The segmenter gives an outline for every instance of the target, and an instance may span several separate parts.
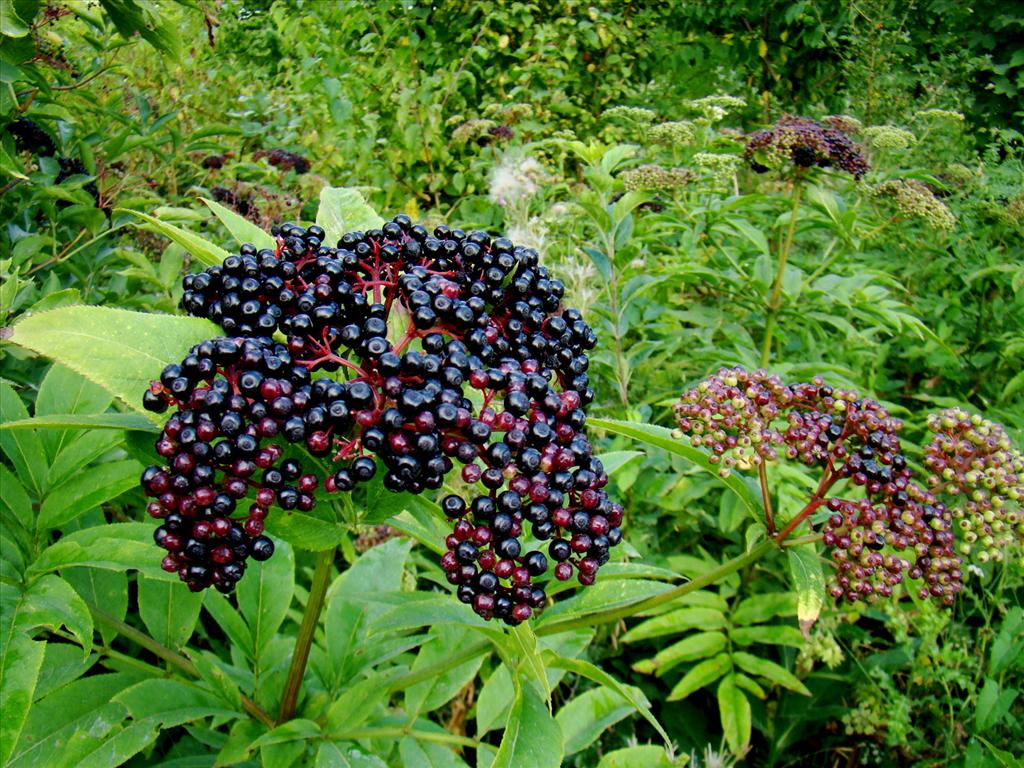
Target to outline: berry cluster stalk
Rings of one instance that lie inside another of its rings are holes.
[[[766,324],[760,362],[761,367],[767,367],[770,361],[774,331],[781,308],[781,291],[786,268],[794,237],[802,193],[801,179],[797,177],[794,182],[790,218],[786,234],[778,255],[778,262],[775,279],[770,296],[766,304],[768,314]]]
[[[319,553],[309,595],[298,634],[287,681],[283,693],[278,719],[278,723],[284,723],[294,716],[297,702],[316,629],[323,606],[332,571],[336,547]]]

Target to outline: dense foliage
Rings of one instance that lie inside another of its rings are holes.
[[[617,766],[828,765],[1017,766],[1024,751],[1024,192],[1021,21],[1005,3],[610,2],[454,3],[191,0],[14,0],[0,4],[0,409],[0,675],[3,766]]]

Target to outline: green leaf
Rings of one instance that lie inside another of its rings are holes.
[[[795,614],[797,609],[797,597],[793,593],[785,592],[758,594],[745,599],[734,608],[730,619],[734,625],[744,625],[764,622],[773,617],[791,615]]]
[[[189,231],[141,212],[122,208],[115,208],[114,213],[126,213],[141,219],[159,233],[185,248],[195,259],[208,266],[220,265],[231,253]]]
[[[562,735],[560,727],[549,711],[543,698],[533,686],[527,683],[519,686],[499,749],[490,768],[521,768],[526,765],[532,768],[559,768],[562,764]]]
[[[119,727],[128,713],[124,705],[110,700],[119,692],[138,681],[137,674],[118,673],[91,675],[72,682],[38,701],[32,709],[10,763],[4,764],[13,768],[63,768],[77,765],[77,761],[101,744],[110,732]]]
[[[48,490],[66,481],[96,459],[116,447],[124,441],[124,432],[99,429],[82,431],[58,454],[47,475]],[[146,419],[137,414],[135,418]],[[152,442],[152,438],[148,436],[147,441]]]
[[[807,688],[797,677],[787,670],[774,662],[740,651],[735,651],[732,655],[734,662],[740,667],[750,673],[764,678],[795,692],[810,696],[810,692]]]
[[[259,658],[285,619],[292,600],[294,588],[294,557],[290,546],[283,542],[277,542],[275,554],[270,560],[258,564],[252,563],[244,577],[239,583],[237,591],[238,605],[249,626],[254,642],[255,656]]]
[[[41,641],[34,641],[19,631],[10,635],[5,633],[0,651],[0,709],[3,713],[3,727],[0,731],[0,763],[6,766],[18,740],[28,715],[47,644]],[[0,585],[1,590],[9,589],[6,585]]]
[[[30,28],[16,13],[13,3],[5,4],[0,15],[0,34],[6,37],[15,38],[20,38],[29,34]]]
[[[296,548],[311,551],[322,551],[334,548],[346,537],[348,531],[345,527],[302,512],[291,510],[276,510],[266,520],[266,532],[276,540],[284,540]]]
[[[43,551],[25,574],[31,577],[74,566],[86,566],[116,571],[137,570],[152,578],[169,580],[177,578],[162,571],[159,565],[159,550],[155,550],[152,541],[154,526],[143,523],[115,523],[79,530],[66,535]]]
[[[641,745],[619,749],[606,753],[598,763],[597,768],[682,768],[688,761],[688,756],[683,755],[673,761],[664,748],[653,745]]]
[[[751,704],[745,695],[736,685],[734,675],[728,675],[720,683],[717,692],[717,697],[720,713],[720,718],[726,740],[734,754],[742,754],[746,749],[749,743],[751,735]]]
[[[725,615],[719,610],[699,607],[684,607],[647,620],[633,627],[622,637],[622,641],[627,643],[650,639],[680,632],[693,628],[712,629],[721,629],[726,627],[727,623]]]
[[[0,447],[13,465],[20,479],[38,496],[44,488],[46,471],[49,464],[41,441],[37,433],[33,431],[0,431]],[[16,421],[28,418],[28,411],[13,388],[5,382],[0,382],[0,422]]]
[[[752,485],[735,473],[723,478],[719,473],[721,468],[710,463],[707,454],[673,436],[672,430],[658,426],[634,422],[588,417],[588,426],[625,436],[684,458],[713,474],[715,478],[737,495],[755,519],[760,519],[762,513],[759,498]]]
[[[0,494],[0,508],[4,517],[19,525],[27,531],[34,530],[34,516],[31,501],[19,479],[4,465],[0,463],[0,486],[3,490]]]
[[[687,672],[671,691],[667,699],[669,701],[681,700],[698,690],[709,685],[732,669],[732,661],[729,653],[722,653],[697,664]]]
[[[123,620],[127,612],[128,600],[128,581],[126,573],[92,568],[67,568],[62,570],[61,575],[87,603],[102,607],[103,611],[116,619]],[[118,633],[104,623],[96,627],[104,638],[104,642],[109,643]]]
[[[651,712],[649,702],[639,689],[624,685],[599,667],[585,660],[565,657],[546,651],[544,655],[545,661],[548,666],[562,668],[587,678],[616,692],[631,704],[636,710],[658,733],[667,745],[671,744],[671,739],[660,723]]]
[[[94,417],[107,409],[112,399],[107,391],[63,365],[54,364],[49,370],[40,385],[34,410],[35,420],[50,418],[55,414],[71,414],[73,419],[77,415]],[[51,462],[72,438],[75,434],[66,429],[48,429],[40,433],[40,438]],[[64,427],[65,425],[45,425]]]
[[[1002,689],[998,681],[991,678],[986,678],[978,697],[975,715],[975,720],[978,733],[982,733],[999,723],[1009,712],[1019,693],[1016,689],[1008,688]]]
[[[722,632],[701,632],[689,636],[663,649],[650,659],[635,663],[633,669],[643,674],[655,673],[659,678],[676,666],[684,662],[710,657],[722,651],[727,646],[727,638]]]
[[[411,717],[438,709],[457,695],[476,675],[485,657],[481,654],[453,668],[420,683],[410,686],[405,692],[405,708]],[[438,625],[432,630],[430,638],[419,649],[412,667],[412,672],[433,666],[477,643],[478,638],[458,627],[447,625]]]
[[[4,423],[0,426],[0,430],[51,429],[63,430],[100,429],[139,431],[159,434],[160,428],[149,418],[140,414],[108,412],[109,413],[85,414],[59,413],[32,417]]]
[[[321,729],[317,723],[309,719],[296,718],[280,725],[256,739],[252,744],[252,748],[295,741],[300,741],[319,738],[321,734]]]
[[[232,644],[241,650],[247,658],[251,659],[255,657],[253,646],[252,636],[240,613],[232,606],[228,597],[209,589],[204,597],[204,607],[228,637]]]
[[[347,232],[379,228],[383,225],[384,221],[367,203],[359,191],[351,188],[325,187],[320,192],[320,203],[315,222],[326,231],[325,244],[334,244]]]
[[[203,595],[191,592],[181,584],[167,581],[159,581],[140,577],[138,584],[139,613],[151,636],[162,644],[172,648],[180,648],[187,642],[195,629],[203,599]]]
[[[210,209],[227,229],[240,245],[247,243],[254,245],[258,249],[276,249],[276,244],[275,238],[256,225],[235,212],[212,200],[205,198],[200,198]]]
[[[788,548],[787,552],[790,571],[797,596],[797,617],[802,631],[807,634],[817,619],[824,605],[826,586],[821,560],[813,543]]]
[[[415,766],[423,768],[466,768],[466,763],[447,746],[427,741],[420,741],[411,736],[401,739],[399,746],[399,757],[403,766]],[[381,768],[385,765],[380,763]]]
[[[221,335],[220,329],[210,321],[199,318],[159,315],[105,307],[71,306],[27,316],[10,329],[10,341],[62,363],[106,389],[135,411],[157,420],[141,407],[142,394],[167,364],[181,360],[190,347],[204,340]],[[20,430],[0,431],[0,446],[11,435],[29,434]],[[11,414],[17,419],[27,418],[27,414]]]
[[[74,476],[48,493],[41,506],[37,526],[39,530],[58,528],[84,513],[113,499],[137,485],[143,468],[141,464],[132,459],[97,465],[88,471]]]
[[[320,747],[315,760],[314,768],[388,768],[387,764],[376,756],[362,751],[360,747],[347,743],[323,742]],[[406,765],[424,765],[424,768],[434,768],[428,763],[402,763]]]
[[[36,581],[23,593],[19,595],[16,588],[9,585],[3,585],[3,630],[0,637],[8,637],[15,632],[29,633],[40,627],[56,630],[63,625],[71,632],[87,654],[92,647],[93,623],[88,609],[80,597],[66,581],[54,575],[46,575]]]
[[[606,729],[635,712],[634,707],[615,691],[604,687],[596,687],[574,697],[561,708],[555,719],[561,728],[563,736],[563,747],[565,755],[571,755],[584,749],[596,741]],[[634,689],[635,693],[642,695],[638,689]]]
[[[93,666],[99,658],[97,654],[90,654],[84,657],[80,648],[73,644],[51,642],[46,644],[43,664],[40,671],[33,698],[37,701],[79,678]]]
[[[784,625],[769,625],[765,624],[746,627],[735,627],[728,633],[732,642],[741,645],[749,645],[755,643],[774,645],[783,645],[800,648],[806,642],[803,634],[795,627]]]

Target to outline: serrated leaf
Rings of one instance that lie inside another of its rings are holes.
[[[608,688],[598,687],[586,691],[574,697],[563,706],[555,718],[561,728],[563,736],[563,747],[565,755],[572,755],[584,749],[597,740],[606,729],[634,713],[634,709],[622,696]]]
[[[741,645],[749,645],[755,643],[775,645],[783,645],[800,648],[804,645],[805,641],[804,635],[795,627],[784,625],[756,625],[747,627],[737,627],[730,630],[729,636],[733,643]]]
[[[275,510],[273,514],[266,519],[266,533],[276,540],[284,540],[296,548],[311,551],[323,551],[334,548],[346,537],[347,531],[345,527],[302,512],[291,510]]]
[[[692,628],[713,629],[720,629],[725,627],[727,623],[725,615],[719,610],[697,607],[687,607],[674,610],[645,621],[633,627],[622,637],[622,641],[627,643],[659,637],[670,634],[679,633]]]
[[[151,636],[163,645],[173,648],[180,648],[188,641],[194,630],[203,600],[203,594],[194,593],[174,582],[153,580],[140,576],[138,584],[139,613]]]
[[[672,436],[672,430],[663,427],[635,422],[596,418],[590,417],[587,422],[590,427],[629,437],[644,443],[682,457],[710,472],[717,480],[735,493],[754,517],[759,519],[761,515],[760,502],[752,487],[741,477],[734,473],[724,478],[719,474],[720,467],[710,463],[706,453]]]
[[[49,492],[41,505],[37,525],[38,530],[58,528],[84,513],[113,499],[137,485],[143,468],[141,464],[132,459],[111,462],[92,467],[89,471],[77,474]]]
[[[721,722],[726,741],[734,754],[742,754],[746,749],[749,743],[751,734],[751,709],[749,700],[737,686],[733,675],[727,675],[718,686],[717,695]]]
[[[56,414],[69,414],[71,419],[93,417],[104,412],[110,405],[112,398],[109,392],[63,365],[55,363],[50,368],[40,385],[34,410],[34,421],[42,422]],[[75,435],[66,428],[67,424],[47,424],[37,423],[36,427],[47,426],[52,428],[40,432],[40,437],[51,463],[56,456]],[[4,428],[10,428],[11,424],[5,424]]]
[[[263,563],[252,563],[237,588],[238,605],[252,633],[255,654],[258,659],[285,619],[292,600],[294,588],[294,558],[291,548],[284,542],[277,542],[274,557]]]
[[[732,657],[737,666],[754,675],[762,677],[795,692],[810,696],[810,692],[807,688],[797,677],[787,670],[774,662],[740,651],[734,651]]]
[[[80,530],[67,534],[43,551],[26,572],[26,576],[31,577],[69,567],[84,566],[116,571],[137,570],[152,578],[169,580],[178,578],[161,571],[159,550],[154,548],[152,535],[155,526],[143,523],[115,523]]]
[[[186,249],[195,259],[208,266],[220,265],[231,253],[193,233],[152,216],[141,212],[122,208],[115,208],[114,213],[126,213],[141,219],[158,232]]]
[[[534,768],[559,768],[562,764],[562,735],[560,727],[552,716],[539,692],[530,683],[519,686],[498,752],[490,768],[520,768],[525,765]]]
[[[340,187],[326,187],[321,190],[319,207],[315,222],[326,231],[325,244],[336,244],[343,234],[354,231],[362,231],[381,227],[384,221],[366,202],[361,193],[356,189]]]
[[[59,413],[32,417],[0,424],[0,430],[49,429],[62,430],[103,429],[137,431],[152,433],[159,433],[160,429],[151,419],[140,414],[108,412],[110,413],[86,414]]]
[[[156,421],[155,416],[145,411],[141,404],[142,396],[152,380],[156,379],[167,364],[180,361],[194,344],[221,335],[219,327],[206,319],[150,314],[106,307],[72,306],[27,316],[10,329],[10,341],[61,363],[106,389],[132,409]],[[9,435],[26,434],[16,430],[0,432],[0,445]],[[27,419],[27,413],[14,418]]]
[[[669,701],[681,700],[698,690],[709,685],[732,669],[732,662],[729,653],[722,653],[697,664],[687,672],[671,691],[667,699]]]
[[[457,695],[462,688],[474,678],[484,659],[482,653],[453,668],[420,683],[411,686],[405,690],[405,708],[411,717],[438,709]],[[441,624],[432,630],[430,639],[421,646],[412,667],[412,672],[437,664],[477,643],[478,639],[460,628]]]
[[[244,217],[216,202],[206,198],[199,198],[204,202],[227,229],[240,245],[247,243],[254,245],[258,249],[276,249],[276,242],[274,237]]]
[[[776,616],[795,615],[797,608],[797,597],[792,593],[786,592],[756,594],[743,600],[734,609],[730,618],[734,625],[744,625],[764,622]]]
[[[797,596],[797,616],[801,629],[805,636],[809,635],[810,629],[816,621],[824,605],[826,585],[821,560],[813,543],[788,548],[787,553],[790,571]]]
[[[27,431],[0,431],[0,447],[13,465],[21,481],[39,496],[45,485],[46,470],[49,464],[40,438],[34,430]],[[24,420],[28,418],[28,411],[18,395],[10,385],[0,381],[0,422]]]
[[[624,685],[599,667],[583,659],[566,658],[555,654],[550,651],[546,651],[544,657],[547,665],[562,668],[594,681],[616,692],[631,704],[637,711],[658,733],[667,745],[672,742],[666,731],[652,713],[646,696],[638,689]]]
[[[722,632],[701,632],[689,636],[663,649],[651,659],[635,663],[633,669],[643,674],[655,673],[659,678],[675,667],[684,662],[713,656],[723,650],[727,644],[727,637]]]
[[[605,754],[598,763],[597,768],[682,768],[688,761],[688,756],[684,755],[680,756],[674,762],[664,748],[653,745],[640,745],[614,750]]]

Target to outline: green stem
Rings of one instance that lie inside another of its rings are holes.
[[[338,735],[338,739],[351,740],[378,738],[386,738],[390,739],[410,736],[418,740],[477,748],[481,742],[470,738],[444,732],[439,732],[410,729],[396,726],[391,727],[366,728],[351,731]]]
[[[637,602],[600,612],[541,625],[536,631],[537,636],[554,634],[574,629],[612,622],[641,613],[690,593],[708,586],[758,560],[776,545],[775,540],[766,539],[747,552],[727,561],[716,568],[679,586]]]
[[[128,624],[109,615],[93,604],[86,602],[94,620],[111,628],[124,638],[149,651],[189,676],[199,678],[200,674],[192,662],[186,657],[168,648],[153,638]],[[272,718],[257,704],[245,695],[241,695],[241,703],[246,712],[269,728],[275,726]]]
[[[439,662],[408,673],[396,679],[390,686],[390,692],[401,691],[421,682],[428,680],[440,678],[440,676],[488,651],[492,645],[490,641],[482,641],[468,647],[459,653],[451,655]]]
[[[318,624],[333,567],[336,547],[319,553],[309,595],[293,653],[292,662],[284,690],[278,719],[278,723],[286,722],[294,717],[298,698],[316,628]]]
[[[803,187],[799,178],[795,180],[789,222],[784,240],[779,252],[775,279],[770,296],[766,305],[768,311],[760,363],[761,367],[766,367],[770,360],[773,336],[779,312],[781,308],[781,295],[784,276],[795,233]]]
[[[769,535],[774,535],[776,529],[772,510],[771,497],[768,485],[766,464],[764,460],[761,460],[758,465],[758,473],[761,492],[765,515],[765,522]]]

